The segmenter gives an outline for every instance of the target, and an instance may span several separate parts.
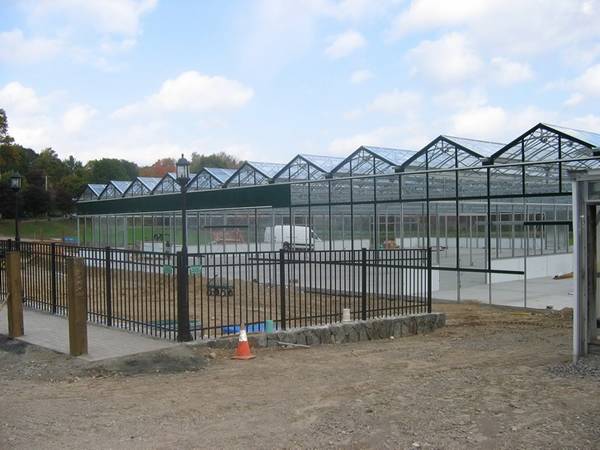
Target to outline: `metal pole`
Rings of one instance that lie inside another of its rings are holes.
[[[486,239],[486,247],[487,267],[488,271],[487,275],[488,283],[488,300],[489,304],[492,304],[492,293],[491,252],[491,220],[490,181],[490,170],[489,165],[486,170],[486,184],[487,216]]]
[[[19,221],[19,194],[17,191],[15,194],[15,241],[16,249],[19,250],[20,248],[20,242]]]
[[[81,245],[80,230],[80,218],[78,215],[76,218],[77,237],[77,245]]]
[[[558,227],[554,225],[553,230],[553,253],[556,254],[558,253],[557,241],[558,239]],[[557,221],[557,204],[555,203],[553,207],[554,211],[554,221]]]
[[[52,311],[55,315],[57,311],[57,280],[56,251],[56,245],[53,241],[51,244],[51,283],[52,305]]]
[[[529,228],[527,227],[526,226],[524,231],[526,235],[526,239],[524,257],[523,263],[524,281],[524,306],[526,309],[527,305],[527,256],[529,245]]]
[[[363,247],[361,250],[361,320],[367,320],[367,249]]]
[[[106,247],[105,252],[105,286],[106,290],[105,294],[106,308],[106,325],[110,327],[112,324],[112,281],[111,258],[111,251],[110,247]]]
[[[191,341],[192,337],[190,331],[189,315],[188,280],[188,257],[187,253],[186,222],[186,183],[182,183],[181,188],[182,220],[182,250],[178,254],[178,265],[177,269],[178,279],[178,314],[177,341],[182,342]]]
[[[515,253],[515,213],[514,202],[511,207],[511,255],[514,259]]]
[[[280,322],[282,331],[287,329],[286,321],[286,297],[285,274],[285,250],[280,248],[279,253],[279,272],[280,294]]]
[[[470,215],[468,216],[469,220],[469,256],[470,266],[473,266],[473,216]]]

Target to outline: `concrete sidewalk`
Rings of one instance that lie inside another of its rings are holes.
[[[127,332],[123,330],[88,324],[88,354],[80,357],[88,361],[97,361],[174,347],[178,344],[169,341],[157,339]],[[25,335],[17,339],[26,342],[62,353],[69,354],[68,320],[65,318],[41,312],[24,309],[24,327]],[[8,335],[7,311],[5,307],[0,313],[0,334]]]
[[[527,279],[527,308],[545,309],[550,306],[556,311],[566,307],[574,308],[574,279],[555,280],[548,278]],[[524,307],[524,284],[522,280],[496,283],[492,284],[492,304],[505,306]],[[488,303],[488,285],[484,284],[465,286],[461,287],[461,300],[474,300],[484,303]],[[433,299],[456,301],[456,289],[431,292]]]

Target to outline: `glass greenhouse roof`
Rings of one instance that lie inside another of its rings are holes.
[[[425,183],[428,179],[431,198],[449,198],[455,195],[455,182],[458,177],[460,195],[480,195],[486,183],[486,169],[491,173],[490,191],[494,196],[500,193],[508,195],[562,193],[569,192],[567,170],[600,167],[600,157],[595,157],[594,150],[600,147],[600,134],[566,127],[538,123],[506,145],[498,142],[445,135],[439,136],[419,151],[377,146],[361,146],[346,157],[306,154],[298,154],[287,164],[268,162],[245,161],[238,169],[202,168],[202,184],[199,180],[191,189],[198,190],[261,185],[283,182],[311,181],[311,189],[322,185],[331,190],[331,200],[367,200],[375,190],[378,198],[393,198],[394,193],[403,190],[403,198],[410,199],[425,191]],[[113,180],[107,185],[89,184],[80,198],[82,202],[145,195],[142,185],[151,190],[151,195],[179,192],[174,173],[168,173],[161,179],[154,177],[137,177],[133,185],[130,181]],[[295,190],[307,189],[305,183],[292,184]],[[372,188],[373,178],[362,178],[369,175],[376,176],[376,188]],[[190,187],[197,176],[190,174]],[[353,183],[346,178],[360,176]],[[490,158],[482,168],[482,158]],[[521,168],[521,161],[528,164]],[[455,173],[454,168],[462,169]],[[363,189],[363,185],[372,187]]]
[[[105,188],[106,186],[106,184],[88,184],[87,187],[97,196],[99,196]]]
[[[246,163],[251,166],[257,170],[261,172],[269,178],[272,178],[286,165],[281,163],[259,162],[249,161]]]
[[[152,191],[157,184],[161,181],[161,178],[157,177],[137,177],[136,181],[137,180],[139,180],[145,187],[151,191]]]
[[[600,147],[600,134],[592,132],[559,126],[548,124],[543,124],[548,127],[556,130],[575,138],[588,143],[595,147]]]
[[[465,148],[473,151],[477,153],[483,157],[489,157],[491,156],[505,146],[506,144],[502,143],[459,137],[444,135],[443,137]]]
[[[110,182],[119,192],[124,193],[130,185],[133,182],[129,181],[119,181],[111,180]]]
[[[224,182],[231,177],[236,170],[237,169],[215,168],[203,168],[203,169],[215,178],[222,183]]]
[[[328,156],[308,154],[300,154],[298,155],[313,164],[319,168],[324,172],[328,173],[332,171],[335,167],[341,163],[345,159],[342,157]]]
[[[364,148],[379,157],[387,160],[393,164],[393,165],[400,166],[410,158],[414,156],[417,152],[413,150],[371,146],[364,146]]]

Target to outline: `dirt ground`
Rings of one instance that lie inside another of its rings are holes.
[[[0,448],[12,448],[376,448],[600,448],[600,358],[593,357],[577,367],[570,364],[571,320],[565,313],[533,313],[468,304],[464,305],[435,305],[435,309],[448,312],[448,326],[428,335],[381,341],[290,350],[257,350],[257,359],[248,362],[230,361],[228,352],[204,348],[178,347],[174,351],[110,362],[96,366],[4,339],[0,344]]]

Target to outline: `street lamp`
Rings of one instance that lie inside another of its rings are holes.
[[[187,185],[190,179],[189,172],[189,168],[190,164],[182,153],[180,158],[176,163],[176,179],[181,191],[181,200],[182,214],[181,218],[182,226],[182,246],[181,250],[178,254],[178,329],[177,340],[181,342],[193,340],[189,328],[189,308],[188,285],[188,265],[187,242],[186,194],[187,190]]]
[[[19,219],[19,192],[22,186],[22,176],[17,172],[10,177],[10,187],[15,193],[15,241],[17,250],[20,249]]]

